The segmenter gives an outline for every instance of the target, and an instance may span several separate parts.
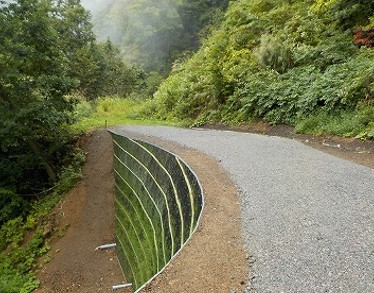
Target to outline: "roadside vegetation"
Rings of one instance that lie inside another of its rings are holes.
[[[82,6],[79,0],[0,0],[0,280],[0,292],[29,292],[39,286],[34,272],[48,260],[49,241],[64,231],[48,230],[49,214],[65,193],[79,181],[85,157],[79,146],[79,137],[92,129],[121,124],[169,124],[186,126],[212,124],[238,125],[260,120],[272,125],[283,123],[294,126],[297,132],[321,135],[335,135],[374,140],[374,5],[372,0],[293,0],[240,0],[236,1],[218,0],[139,0],[109,1],[93,16],[94,30],[90,15]],[[95,36],[113,29],[110,38]]]
[[[154,116],[160,119],[177,119],[189,121],[189,125],[202,125],[208,123],[223,123],[227,124],[250,123],[258,118],[272,124],[284,123],[295,126],[297,131],[314,134],[327,134],[374,139],[374,2],[369,0],[357,1],[344,0],[294,1],[241,0],[231,2],[221,24],[204,41],[202,46],[192,57],[177,64],[170,75],[161,85],[155,94],[154,105]]]
[[[82,176],[82,169],[85,159],[85,155],[82,149],[77,145],[79,137],[90,130],[123,124],[159,124],[166,123],[149,120],[145,120],[138,116],[139,107],[143,106],[141,102],[115,97],[105,97],[93,102],[82,101],[75,105],[72,115],[75,115],[76,122],[69,127],[72,138],[71,150],[64,158],[63,166],[59,170],[58,179],[52,183],[44,183],[44,188],[37,191],[30,189],[30,194],[18,194],[10,188],[0,187],[0,292],[12,293],[25,292],[30,292],[40,285],[34,273],[50,260],[48,253],[50,249],[50,243],[54,238],[62,237],[65,232],[62,228],[50,227],[50,213],[67,192],[76,185]]]
[[[81,177],[81,168],[85,159],[84,154],[79,147],[79,136],[93,125],[103,127],[106,119],[111,124],[128,122],[129,118],[124,118],[127,113],[118,114],[125,109],[130,113],[137,103],[115,98],[99,99],[99,97],[110,96],[128,97],[135,91],[141,92],[145,86],[147,74],[142,69],[123,63],[119,49],[108,40],[102,43],[97,42],[93,33],[89,14],[80,4],[78,0],[20,0],[16,1],[0,1],[0,182],[0,292],[29,292],[39,286],[34,272],[49,258],[46,254],[42,262],[37,263],[38,258],[48,252],[50,239],[59,231],[49,230],[49,214],[53,208],[61,199],[64,193],[71,189]],[[84,120],[89,116],[90,121]]]

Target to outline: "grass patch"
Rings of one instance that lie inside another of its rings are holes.
[[[350,112],[341,112],[336,114],[332,114],[325,112],[321,112],[306,119],[299,121],[296,125],[295,132],[315,135],[321,135],[325,134],[330,135],[334,135],[348,137],[354,137],[362,139],[374,139],[374,106],[370,106],[364,108],[355,110]]]
[[[77,105],[76,110],[76,114],[79,121],[73,125],[73,130],[84,132],[92,130],[92,129],[109,127],[119,125],[170,125],[172,123],[155,119],[151,116],[146,116],[144,113],[144,105],[148,102],[143,101],[114,97],[104,97],[106,98],[101,98],[94,102],[90,103],[84,101]],[[177,125],[179,123],[173,123],[173,125]]]

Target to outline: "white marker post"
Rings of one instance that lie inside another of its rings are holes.
[[[132,283],[128,283],[130,284],[125,284],[112,286],[112,291],[116,291],[116,290],[128,288],[132,286]]]
[[[97,250],[104,250],[114,248],[116,247],[116,243],[111,243],[113,244],[107,244],[98,246],[96,249]]]

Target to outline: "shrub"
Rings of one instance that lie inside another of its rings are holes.
[[[24,214],[27,206],[27,202],[23,200],[23,198],[12,191],[8,189],[0,188],[0,226],[6,222],[10,220],[14,219]]]
[[[271,35],[261,35],[261,42],[256,54],[259,60],[260,64],[267,66],[276,71],[280,73],[283,73],[293,66],[294,62],[293,54],[291,47],[287,42],[288,41],[283,41]]]

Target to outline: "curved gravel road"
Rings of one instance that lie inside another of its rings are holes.
[[[205,153],[217,159],[231,176],[241,193],[242,215],[242,227],[246,238],[247,250],[250,254],[251,275],[248,281],[251,292],[374,292],[374,170],[329,155],[289,139],[226,131],[195,129],[182,129],[170,127],[124,126],[113,130],[122,134],[138,133],[143,135],[159,137]]]

